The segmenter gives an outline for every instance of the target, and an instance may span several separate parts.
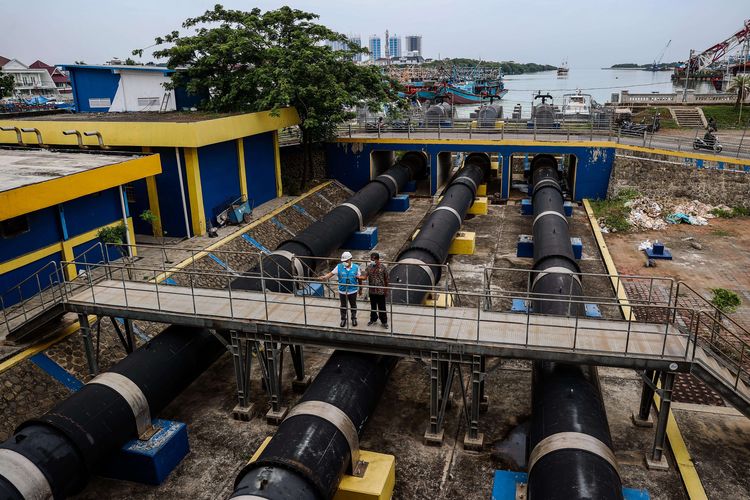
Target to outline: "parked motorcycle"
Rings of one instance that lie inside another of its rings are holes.
[[[721,152],[723,148],[721,144],[718,139],[714,136],[709,136],[711,137],[697,138],[695,139],[693,145],[694,150],[704,149],[709,150],[716,152]]]

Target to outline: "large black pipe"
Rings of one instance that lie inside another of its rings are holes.
[[[342,476],[350,466],[352,455],[350,443],[345,436],[348,424],[342,424],[338,412],[345,414],[357,439],[375,407],[397,358],[369,354],[335,351],[295,408],[313,408],[310,412],[303,411],[284,420],[274,436],[256,461],[246,466],[237,477],[232,498],[267,498],[276,500],[307,499],[329,499],[334,496]],[[435,260],[430,262],[442,264],[447,257],[447,250],[457,229],[451,233],[436,224],[422,227],[427,248]],[[471,168],[458,174],[451,185],[479,185],[490,168],[489,158],[485,155],[476,155],[466,162]],[[464,188],[445,193],[444,206],[456,207],[462,218],[473,202],[476,188]],[[346,235],[337,235],[337,241],[346,240]],[[408,278],[417,278],[420,274],[414,273]],[[481,171],[481,175],[474,174],[475,170]]]
[[[389,274],[389,281],[392,287],[392,302],[397,303],[421,304],[425,295],[440,279],[442,271],[441,265],[447,260],[449,247],[461,227],[462,221],[475,199],[478,187],[487,179],[491,168],[490,157],[483,153],[471,153],[466,157],[463,168],[458,171],[445,191],[442,200],[421,227],[419,233],[405,250],[398,255],[398,264],[393,267]]]
[[[24,496],[34,498],[64,498],[83,490],[90,476],[106,462],[107,457],[129,440],[138,437],[136,417],[130,404],[121,393],[141,393],[145,398],[149,415],[154,416],[206,369],[221,355],[224,349],[220,341],[204,329],[170,326],[157,336],[115,365],[105,374],[120,382],[120,392],[111,386],[98,383],[89,383],[40,417],[29,420],[20,425],[10,439],[0,445],[0,499],[22,500]]]
[[[427,171],[427,162],[424,154],[417,152],[407,152],[385,172],[377,177],[343,203],[333,209],[320,220],[312,224],[292,239],[282,242],[272,254],[263,257],[262,264],[249,272],[248,276],[240,277],[231,284],[233,288],[260,290],[263,286],[270,291],[292,293],[293,288],[292,278],[301,275],[309,277],[310,269],[315,269],[316,261],[309,257],[324,257],[344,244],[351,234],[359,229],[386,205],[389,200],[405,187],[408,181],[424,178]],[[291,255],[296,257],[301,266],[296,269]]]
[[[551,362],[536,362],[533,371],[532,417],[529,439],[530,458],[528,484],[529,500],[622,499],[622,485],[616,466],[606,414],[595,368]],[[548,155],[537,155],[531,163],[531,183],[533,187],[534,227],[534,262],[531,291],[535,294],[534,309],[535,313],[562,315],[578,314],[578,305],[573,306],[565,299],[581,297],[582,293],[579,268],[572,253],[567,221],[564,216],[563,196],[556,159]]]

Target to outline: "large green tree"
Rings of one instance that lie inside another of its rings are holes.
[[[8,96],[12,96],[15,86],[15,80],[13,76],[9,74],[0,73],[0,98]]]
[[[173,73],[172,86],[185,86],[189,92],[203,97],[201,108],[219,112],[257,111],[270,110],[277,113],[280,107],[293,106],[299,112],[304,152],[304,166],[300,186],[305,186],[311,167],[311,144],[331,138],[338,124],[352,117],[355,107],[365,105],[372,109],[399,102],[395,83],[385,78],[377,67],[357,65],[352,60],[353,56],[366,50],[349,42],[345,36],[315,22],[317,15],[286,7],[265,12],[257,8],[247,12],[217,6],[198,17],[188,19],[181,25],[190,32],[182,34],[177,31],[156,39],[155,58],[166,58],[169,67],[186,69]],[[344,49],[333,51],[325,41],[343,42]],[[135,50],[134,55],[141,55],[143,50]]]

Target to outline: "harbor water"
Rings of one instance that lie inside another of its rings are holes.
[[[516,103],[522,105],[522,116],[529,117],[533,98],[539,91],[553,95],[555,105],[562,105],[562,96],[567,93],[573,93],[580,89],[582,93],[591,94],[594,100],[601,104],[611,101],[611,95],[625,89],[632,93],[669,93],[683,90],[682,85],[674,85],[671,80],[672,71],[615,70],[594,68],[590,69],[571,68],[567,76],[558,76],[556,71],[551,71],[505,76],[503,80],[508,92],[501,101],[503,108],[503,116],[510,117]],[[476,110],[478,105],[457,105],[455,118],[468,119],[470,114]],[[695,82],[688,86],[698,92],[711,93],[715,91],[710,82]]]

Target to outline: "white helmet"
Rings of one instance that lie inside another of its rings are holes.
[[[350,252],[346,251],[342,253],[341,258],[341,262],[344,262],[353,258],[352,254]]]

